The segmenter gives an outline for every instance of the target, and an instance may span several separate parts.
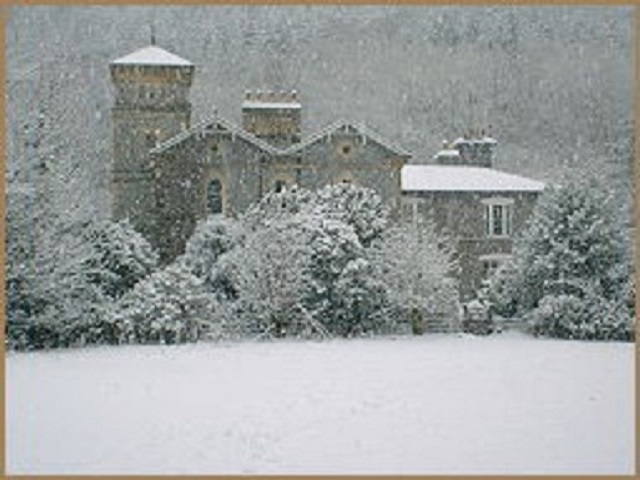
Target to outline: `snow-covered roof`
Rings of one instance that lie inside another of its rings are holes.
[[[538,192],[543,190],[545,186],[543,182],[489,168],[465,166],[417,165],[406,165],[402,168],[401,177],[402,192],[417,191],[463,191],[482,192],[486,191],[507,192]]]
[[[317,132],[307,137],[300,142],[290,147],[283,151],[284,154],[289,154],[297,152],[322,139],[329,136],[334,132],[357,133],[369,138],[384,147],[392,151],[396,154],[405,157],[410,157],[411,153],[404,149],[384,139],[378,134],[363,124],[356,122],[351,122],[344,120],[338,120],[329,125]]]
[[[258,147],[263,150],[272,154],[276,154],[280,151],[261,139],[237,126],[217,115],[213,116],[201,122],[169,139],[152,149],[150,153],[154,154],[161,153],[174,146],[178,145],[194,135],[201,133],[207,133],[215,130],[229,133],[242,139]]]
[[[271,102],[249,101],[245,101],[241,104],[243,109],[300,109],[302,105],[298,102]]]
[[[177,66],[193,66],[191,62],[165,50],[156,46],[152,45],[140,49],[113,61],[112,64],[121,65],[154,65]]]
[[[458,157],[460,156],[460,152],[458,150],[454,149],[444,149],[437,152],[434,156],[434,158],[443,157]]]
[[[494,138],[486,136],[480,138],[464,138],[460,137],[454,140],[451,145],[453,146],[457,146],[461,144],[492,144],[494,145],[498,143]]]

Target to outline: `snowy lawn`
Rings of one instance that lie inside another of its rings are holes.
[[[606,473],[631,474],[634,467],[634,348],[632,344],[538,340],[511,333],[488,338],[437,335],[409,338],[346,341],[203,344],[180,346],[135,346],[7,355],[7,469],[10,474],[39,473],[153,474],[214,473],[506,473]]]

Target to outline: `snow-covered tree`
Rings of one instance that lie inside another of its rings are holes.
[[[209,285],[220,301],[232,303],[240,324],[238,328],[249,333],[267,332],[272,335],[336,335],[347,336],[390,329],[381,316],[387,299],[383,280],[372,276],[373,268],[366,256],[367,246],[382,234],[387,225],[387,212],[378,195],[372,190],[350,185],[326,187],[315,193],[298,187],[269,194],[252,206],[241,219],[247,237],[211,263]],[[211,247],[194,241],[192,256],[209,258]],[[209,252],[199,253],[203,248]]]
[[[491,289],[494,303],[504,313],[516,313],[528,318],[535,334],[575,338],[627,339],[633,337],[633,322],[630,247],[615,220],[611,198],[593,178],[566,180],[557,186],[549,187],[540,200],[528,229],[517,244],[514,263],[499,272],[492,282]]]
[[[237,244],[243,241],[243,231],[242,224],[236,220],[219,215],[212,215],[197,224],[194,232],[186,244],[185,253],[178,258],[176,262],[183,265],[194,275],[211,285],[213,281],[214,266],[221,255],[229,251]]]
[[[314,281],[309,270],[310,257],[309,252],[309,245],[314,234],[315,219],[305,216],[294,215],[274,220],[267,226],[259,228],[248,234],[245,243],[222,257],[218,271],[234,289],[234,301],[240,322],[239,329],[249,334],[262,334],[274,336],[328,335],[322,324],[317,322],[307,309],[304,301]]]
[[[374,190],[344,183],[325,187],[318,191],[318,198],[317,205],[321,213],[329,218],[343,222],[353,228],[360,242],[364,247],[368,247],[375,239],[379,237],[389,224],[389,212],[383,203],[381,198]]]
[[[203,281],[193,275],[183,266],[173,264],[153,274],[140,282],[121,298],[110,315],[108,320],[115,343],[160,343],[171,344],[197,340],[203,337],[218,338],[224,335],[224,318],[223,311],[204,285]]]
[[[137,233],[126,219],[116,222],[105,221],[90,227],[84,236],[86,242],[91,248],[89,254],[82,262],[89,272],[92,283],[99,285],[106,295],[116,299],[132,288],[138,281],[152,273],[157,267],[158,256],[146,239],[141,234]]]
[[[323,323],[332,334],[342,336],[352,336],[367,333],[381,333],[390,329],[386,327],[386,322],[381,318],[386,300],[386,293],[380,281],[372,275],[372,268],[367,258],[367,249],[363,247],[353,226],[338,219],[332,214],[328,219],[324,216],[316,225],[315,232],[308,246],[310,275],[313,279],[312,287],[307,293],[305,302],[308,309],[318,321]]]
[[[127,221],[116,222],[86,222],[68,227],[60,237],[56,250],[49,253],[51,260],[37,272],[18,278],[23,281],[28,281],[27,286],[34,290],[11,293],[12,302],[23,302],[8,304],[7,331],[11,347],[36,348],[67,346],[71,344],[100,343],[110,341],[110,335],[105,329],[105,315],[113,301],[118,298],[155,269],[157,256],[145,239],[131,228]],[[16,273],[11,274],[10,289],[25,288],[16,282]],[[18,273],[24,274],[24,267],[18,265],[21,269]]]
[[[376,277],[373,265],[365,258],[359,257],[348,262],[335,282],[334,290],[334,300],[331,310],[331,321],[327,324],[336,334],[346,337],[368,334],[374,334],[395,333],[398,329],[399,322],[389,314],[387,307],[388,303],[388,295],[387,286],[383,279]]]
[[[351,226],[354,230],[361,244],[366,247],[379,236],[389,223],[389,212],[383,203],[381,198],[374,190],[350,184],[327,185],[316,192],[301,188],[295,187],[278,192],[271,192],[249,209],[243,219],[249,228],[267,224],[274,219],[300,213],[319,216],[344,223]]]
[[[389,316],[395,316],[400,321],[412,320],[414,330],[420,331],[425,322],[438,318],[444,318],[452,321],[457,317],[458,307],[457,285],[455,278],[457,265],[454,259],[454,253],[446,237],[440,237],[431,223],[421,223],[417,225],[404,225],[391,228],[385,231],[380,241],[375,243],[370,255],[373,260],[376,276],[385,282],[389,301]]]

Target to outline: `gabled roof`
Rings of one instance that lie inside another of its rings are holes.
[[[214,115],[158,145],[150,151],[151,154],[161,153],[185,141],[194,135],[201,133],[223,132],[224,131],[229,132],[232,136],[236,136],[271,154],[276,154],[280,151],[261,139],[226,120],[218,115]]]
[[[161,48],[154,45],[152,45],[135,51],[123,57],[117,59],[111,62],[112,64],[121,65],[153,65],[176,66],[193,66],[193,63]]]
[[[329,125],[317,132],[307,137],[300,142],[280,152],[283,154],[292,154],[298,152],[332,134],[336,132],[357,133],[370,139],[400,156],[406,157],[410,157],[411,153],[396,145],[384,139],[379,135],[364,125],[356,122],[350,122],[343,120],[338,120]]]
[[[401,172],[401,184],[403,192],[437,191],[496,192],[541,192],[545,186],[543,182],[489,168],[465,166],[417,165],[405,165]]]

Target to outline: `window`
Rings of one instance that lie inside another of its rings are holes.
[[[215,143],[210,144],[209,147],[209,153],[208,158],[205,160],[210,163],[220,163],[221,159],[221,151],[218,143],[213,142]]]
[[[350,159],[355,153],[355,149],[353,143],[349,140],[344,140],[339,142],[336,149],[338,154],[345,159]]]
[[[479,257],[482,267],[482,272],[483,278],[487,279],[491,277],[505,262],[511,260],[512,256],[508,254],[491,254],[485,255]]]
[[[152,149],[156,147],[157,146],[157,142],[158,136],[157,132],[151,131],[146,131],[145,134],[145,145],[147,149]]]
[[[488,278],[492,276],[498,268],[499,263],[495,260],[485,260],[482,262],[483,272],[483,276],[484,278]]]
[[[406,223],[411,224],[414,228],[419,224],[418,200],[414,198],[403,199],[402,209],[403,211],[403,218]]]
[[[280,193],[285,190],[286,184],[287,183],[283,180],[282,180],[279,179],[274,182],[274,190],[276,193]]]
[[[503,237],[512,235],[512,226],[513,200],[504,198],[491,198],[483,201],[484,207],[484,232],[485,236]]]
[[[207,209],[210,214],[215,214],[222,213],[223,209],[222,198],[222,187],[221,183],[218,179],[214,179],[208,184],[207,195]]]

